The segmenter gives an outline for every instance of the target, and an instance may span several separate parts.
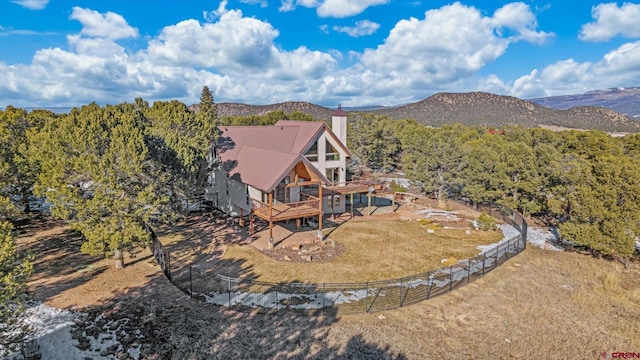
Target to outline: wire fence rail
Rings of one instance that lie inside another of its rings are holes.
[[[450,266],[410,276],[394,279],[361,283],[272,283],[227,276],[213,269],[205,270],[185,263],[174,257],[170,253],[159,241],[152,229],[148,228],[152,236],[151,250],[169,280],[176,286],[190,296],[206,302],[238,310],[258,311],[268,313],[287,311],[306,313],[331,313],[352,314],[393,309],[420,302],[451,291],[482,277],[525,249],[527,238],[527,223],[521,215],[505,207],[482,207],[484,212],[514,227],[519,234],[509,239],[504,240],[473,258],[462,260]],[[458,203],[464,207],[469,204]]]

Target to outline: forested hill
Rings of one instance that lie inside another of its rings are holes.
[[[635,121],[626,116],[604,108],[585,106],[562,110],[552,109],[513,97],[480,92],[468,93],[439,93],[418,102],[396,107],[371,110],[362,112],[388,116],[394,119],[411,118],[428,125],[439,126],[446,124],[460,123],[466,125],[480,125],[498,127],[509,125],[520,125],[528,127],[537,127],[541,125],[550,125],[562,127],[582,129],[593,129],[611,132],[640,132],[640,122]],[[274,111],[282,111],[287,114],[298,112],[306,113],[317,119],[328,120],[335,110],[306,102],[285,102],[271,105],[250,105],[235,103],[217,103],[219,117],[264,115]],[[197,104],[191,107],[196,110]]]
[[[311,115],[315,119],[325,120],[330,119],[331,115],[335,110],[306,102],[285,102],[267,105],[250,105],[238,103],[231,103],[223,102],[221,103],[217,103],[217,108],[218,114],[221,118],[233,116],[260,116],[277,111],[282,111],[286,114],[290,114],[295,112],[299,112]],[[193,105],[189,108],[197,112],[197,105]]]
[[[386,114],[396,119],[403,118],[412,118],[428,125],[439,126],[458,122],[467,125],[481,125],[498,127],[508,125],[521,125],[527,127],[537,127],[541,125],[551,125],[570,128],[587,129],[593,129],[605,131],[617,131],[636,132],[640,131],[640,123],[620,114],[608,109],[597,107],[577,107],[566,110],[557,110],[548,108],[514,97],[497,95],[481,92],[469,93],[439,93],[421,101],[394,108],[373,111],[377,114]]]

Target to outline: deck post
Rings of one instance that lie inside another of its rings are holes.
[[[242,227],[243,229],[244,225],[243,209],[244,208],[240,207],[240,218],[239,223],[240,227]]]
[[[355,217],[354,216],[354,202],[353,195],[354,195],[352,191],[350,195],[351,209],[351,218]]]
[[[269,249],[273,249],[274,245],[273,234],[273,192],[269,192],[269,199],[268,197],[269,203]]]
[[[251,235],[254,235],[254,220],[253,222],[254,211],[252,208],[250,212],[249,223],[249,231]]]
[[[319,241],[322,241],[323,239],[322,229],[323,207],[322,183],[319,180],[318,184],[319,198],[319,212],[318,227],[319,225],[318,231],[318,235]]]
[[[334,196],[332,192],[331,199],[331,213],[332,219],[335,219],[334,206]]]

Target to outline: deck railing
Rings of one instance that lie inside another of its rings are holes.
[[[284,203],[279,202],[274,204],[273,212],[281,213],[285,212],[290,209],[295,209],[306,206],[312,208],[319,208],[319,198],[314,196],[309,195],[304,193],[299,194],[305,197],[308,199],[303,201]],[[268,209],[270,205],[257,199],[252,199],[252,206],[254,210],[263,209]],[[284,211],[279,209],[274,208],[277,205],[284,205],[287,207]]]

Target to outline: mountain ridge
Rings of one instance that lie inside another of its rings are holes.
[[[417,102],[394,107],[386,107],[361,111],[346,111],[350,114],[361,113],[369,113],[388,116],[394,119],[412,118],[427,125],[438,126],[455,123],[496,127],[518,125],[529,127],[550,126],[579,129],[591,129],[609,132],[640,132],[640,122],[633,120],[629,117],[606,108],[593,106],[578,106],[560,110],[546,107],[532,101],[520,99],[512,96],[500,95],[483,92],[451,93],[442,92],[433,95]],[[297,111],[309,114],[316,119],[329,120],[334,109],[306,102],[289,101],[270,105],[250,105],[238,103],[218,103],[218,114],[222,117],[263,115],[273,111],[282,111],[287,114]],[[193,110],[197,110],[197,105],[192,105]]]

